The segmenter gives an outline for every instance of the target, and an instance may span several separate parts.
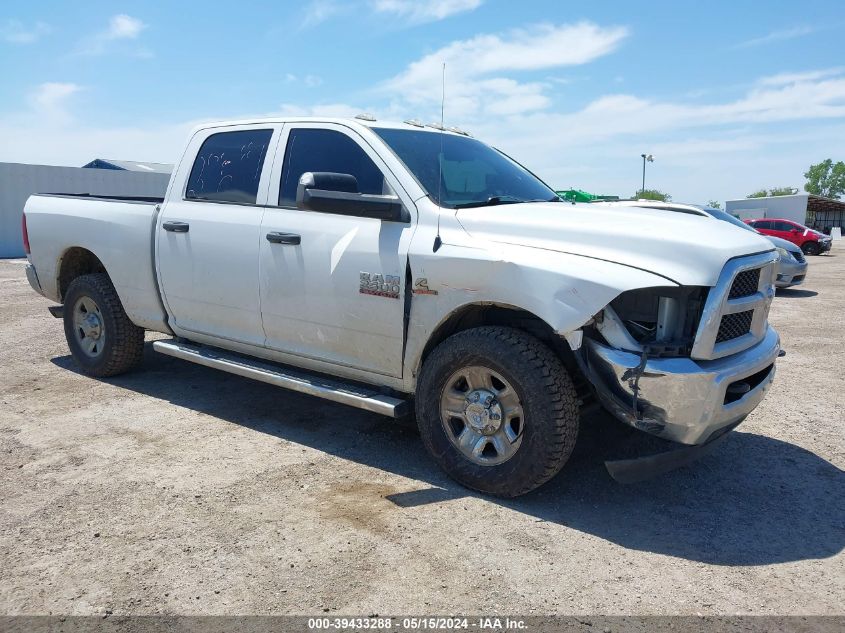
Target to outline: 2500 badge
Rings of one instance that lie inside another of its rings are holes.
[[[361,271],[360,274],[360,282],[359,293],[398,299],[400,294],[400,276],[384,275],[376,273],[370,273]]]

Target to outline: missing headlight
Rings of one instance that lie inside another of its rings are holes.
[[[641,289],[624,292],[610,304],[624,324],[627,330],[636,341],[659,355],[688,355],[696,333],[708,291],[707,287],[688,286],[686,287],[660,287]]]

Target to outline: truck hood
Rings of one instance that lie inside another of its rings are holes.
[[[772,243],[761,236],[707,216],[662,209],[537,202],[522,204],[506,204],[457,210],[456,217],[463,228],[474,238],[497,243],[529,247],[599,259],[652,272],[682,285],[714,286],[726,261],[732,258],[773,250]]]

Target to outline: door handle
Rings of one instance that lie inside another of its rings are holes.
[[[278,232],[271,232],[266,234],[267,241],[277,244],[299,245],[301,242],[301,236],[297,234]]]
[[[185,222],[177,221],[167,221],[162,224],[162,228],[166,231],[170,232],[185,233],[189,231],[189,224]]]

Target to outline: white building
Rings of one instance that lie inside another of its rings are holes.
[[[845,201],[831,199],[806,193],[799,193],[794,195],[776,196],[730,200],[726,202],[726,211],[731,214],[742,219],[769,218],[786,219],[803,224],[818,230],[825,230],[829,233],[829,229],[833,227],[842,227],[845,222]]]
[[[163,197],[169,180],[169,172],[162,170],[129,170],[124,167],[96,168],[66,167],[12,163],[0,163],[0,258],[24,257],[21,228],[21,220],[25,202],[29,196],[35,193],[53,193]]]

